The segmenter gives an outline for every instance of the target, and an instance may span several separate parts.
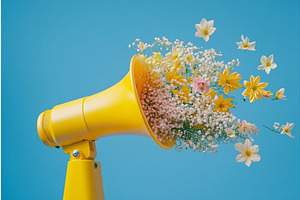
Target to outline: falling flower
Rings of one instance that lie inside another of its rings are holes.
[[[282,128],[282,130],[281,134],[285,134],[289,136],[290,137],[294,138],[295,137],[291,135],[291,131],[294,125],[294,123],[287,123],[286,125],[282,125],[281,130]]]
[[[253,41],[255,42],[249,42],[249,38],[248,37],[244,38],[243,34],[241,37],[242,41],[241,42],[237,42],[235,43],[239,46],[238,49],[246,50],[255,51],[255,43],[257,42]]]
[[[199,37],[203,37],[203,39],[207,42],[209,40],[209,36],[213,34],[216,29],[217,28],[213,27],[214,23],[214,20],[207,21],[204,17],[201,22],[199,23],[201,24],[196,24],[195,26],[197,30],[197,33],[196,31],[195,36]]]
[[[272,54],[267,58],[266,56],[262,56],[261,59],[261,61],[262,65],[258,66],[258,70],[265,70],[266,73],[269,74],[271,70],[272,69],[273,69],[277,68],[277,64],[272,61],[274,61],[273,54]]]
[[[283,95],[285,91],[285,90],[286,89],[282,88],[276,92],[276,94],[275,99],[279,99],[286,100],[285,96],[286,97],[287,96]]]
[[[252,145],[249,139],[246,139],[245,143],[244,144],[240,143],[236,143],[235,145],[235,149],[240,152],[242,153],[238,155],[237,154],[236,161],[239,162],[245,162],[245,163],[248,167],[251,165],[252,161],[256,162],[260,161],[261,157],[260,156],[257,152],[259,151],[259,146],[257,145],[252,146]]]
[[[254,102],[255,100],[259,98],[261,101],[261,96],[263,95],[267,95],[267,93],[264,89],[266,86],[267,88],[268,83],[259,83],[260,81],[260,76],[255,77],[251,75],[250,82],[248,81],[244,81],[244,84],[246,88],[242,94],[242,95],[246,96],[250,99],[250,103]]]
[[[207,81],[205,81],[201,76],[199,77],[193,78],[191,86],[194,93],[199,92],[202,94],[207,93],[209,90],[210,83]]]
[[[225,93],[228,93],[230,90],[233,94],[234,90],[235,89],[244,87],[239,83],[237,82],[241,79],[243,78],[238,76],[240,75],[236,72],[229,74],[229,71],[227,67],[223,72],[223,74],[219,73],[220,81],[219,80],[218,85],[224,85],[225,87]]]
[[[233,104],[230,103],[232,99],[233,98],[224,99],[222,95],[220,95],[218,99],[219,100],[214,101],[215,105],[214,109],[213,110],[213,111],[228,112],[229,112],[229,108],[234,106],[233,105]]]
[[[147,48],[147,45],[140,41],[138,45],[137,45],[140,50],[143,51]]]

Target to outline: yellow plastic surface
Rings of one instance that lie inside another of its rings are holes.
[[[100,163],[93,160],[73,160],[68,162],[67,172],[63,200],[104,200],[104,194],[102,181],[101,168]],[[95,163],[98,166],[95,169]]]
[[[175,142],[164,139],[161,143],[153,133],[143,113],[139,99],[142,88],[146,80],[145,75],[145,68],[142,60],[140,56],[137,55],[132,58],[129,73],[118,83],[112,87],[100,93],[80,99],[56,106],[51,111],[46,111],[39,116],[38,123],[38,132],[41,140],[48,146],[64,146],[73,144],[85,140],[92,141],[105,136],[110,136],[124,134],[134,134],[146,136],[151,136],[158,145],[165,149],[170,149],[174,146]]]

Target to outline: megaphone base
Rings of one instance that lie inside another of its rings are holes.
[[[94,141],[83,141],[76,143],[62,147],[64,152],[70,155],[70,160],[68,163],[67,172],[64,191],[64,195],[63,200],[104,200],[104,195],[102,179],[100,162],[94,161],[94,160],[97,155],[95,143]]]
[[[100,162],[92,160],[72,160],[68,162],[67,172],[64,191],[64,195],[63,200],[104,200],[104,195],[102,179]]]

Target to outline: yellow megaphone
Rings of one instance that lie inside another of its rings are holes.
[[[104,91],[91,96],[86,97],[59,105],[55,106],[52,110],[47,110],[38,116],[37,127],[39,136],[43,143],[49,147],[62,146],[65,153],[70,154],[70,160],[68,164],[64,193],[64,200],[103,200],[104,196],[101,173],[100,163],[93,160],[97,155],[94,141],[102,137],[124,134],[133,134],[145,136],[151,136],[156,143],[161,147],[167,150],[173,148],[176,142],[166,135],[155,135],[148,123],[142,109],[140,101],[140,97],[144,84],[147,80],[144,62],[140,55],[135,55],[131,60],[130,69],[129,73],[118,83],[112,87]]]

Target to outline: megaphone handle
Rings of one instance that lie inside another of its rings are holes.
[[[100,162],[94,161],[95,152],[96,150],[94,141],[84,141],[77,143],[63,147],[64,152],[70,154],[70,160],[68,163],[63,200],[105,200],[104,195],[102,179]]]

